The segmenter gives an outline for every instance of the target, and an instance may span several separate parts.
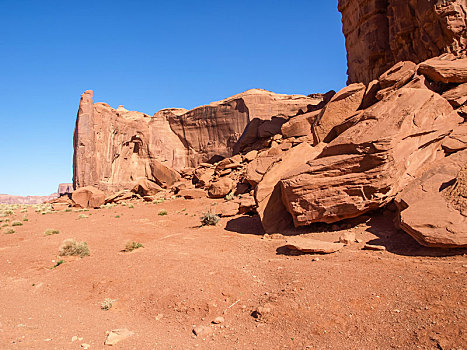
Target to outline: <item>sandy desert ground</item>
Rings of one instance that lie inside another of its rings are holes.
[[[239,216],[221,219],[217,226],[200,226],[200,216],[216,201],[205,199],[196,200],[174,199],[158,204],[144,203],[78,212],[35,213],[33,206],[22,213],[19,209],[9,216],[10,222],[27,217],[22,226],[14,226],[15,234],[0,234],[0,349],[105,349],[106,332],[116,329],[128,329],[135,334],[109,348],[124,349],[467,349],[466,251],[423,248],[407,235],[393,227],[391,215],[387,212],[354,221],[347,230],[353,231],[361,242],[348,245],[339,252],[327,255],[297,254],[284,247],[286,236],[264,236],[256,216]],[[82,257],[58,257],[58,247],[68,237],[87,242],[91,256]],[[306,234],[328,241],[335,241],[342,231],[335,231]],[[121,252],[128,241],[140,242],[145,246],[130,252]],[[366,242],[385,246],[385,251],[361,250]],[[108,311],[100,308],[106,299],[115,300]],[[59,229],[59,234],[43,235],[47,229]],[[212,324],[217,317],[223,317],[223,322]],[[162,209],[168,211],[166,216],[157,215]],[[198,326],[200,333],[197,337],[192,330]],[[65,262],[54,268],[60,259]]]

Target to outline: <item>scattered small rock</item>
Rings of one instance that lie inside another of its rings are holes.
[[[193,328],[193,333],[197,336],[207,336],[211,334],[212,334],[213,330],[210,326],[198,326]]]
[[[344,232],[339,238],[339,242],[345,244],[350,244],[354,242],[355,242],[355,233],[353,232]]]
[[[271,312],[271,308],[269,307],[259,307],[251,313],[252,314],[250,315],[258,320],[262,318],[266,315]]]
[[[214,324],[219,324],[224,322],[225,321],[223,317],[221,316],[219,316],[215,318],[212,322]]]

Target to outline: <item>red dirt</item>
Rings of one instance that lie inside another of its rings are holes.
[[[136,334],[113,347],[120,349],[467,349],[465,276],[467,271],[465,251],[445,251],[421,247],[407,235],[394,229],[389,216],[376,215],[369,222],[350,227],[363,242],[349,245],[339,252],[328,255],[294,255],[283,248],[285,239],[263,239],[261,227],[256,217],[223,218],[216,227],[199,227],[199,216],[214,201],[177,199],[160,204],[135,204],[134,208],[120,207],[87,211],[89,218],[79,219],[77,211],[38,215],[29,208],[29,220],[12,235],[0,234],[0,349],[78,349],[85,342],[93,349],[103,349],[106,331],[117,328],[127,328]],[[83,258],[65,257],[65,263],[53,269],[61,241],[73,238],[88,243],[92,255]],[[213,326],[213,335],[196,337],[192,331],[195,325],[208,326],[216,316],[224,316],[225,322]],[[145,246],[130,253],[121,252],[128,240],[141,242]],[[333,241],[343,232],[310,233],[315,238]],[[387,246],[387,252],[361,250],[365,242]],[[101,303],[107,298],[117,299],[109,311],[101,310]],[[259,320],[250,315],[259,307],[270,308]],[[43,236],[47,228],[61,230],[57,235]],[[162,209],[169,211],[167,216],[156,215]],[[83,339],[72,342],[73,335]]]

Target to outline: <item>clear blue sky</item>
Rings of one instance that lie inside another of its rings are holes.
[[[276,92],[308,94],[343,88],[346,81],[346,56],[341,26],[341,17],[337,10],[337,0],[314,1],[308,0],[167,1],[147,0],[121,1],[52,1],[0,0],[0,193],[20,195],[45,195],[56,191],[58,183],[72,181],[73,132],[80,94],[87,89],[94,89],[94,102],[106,102],[115,108],[121,103],[128,109],[141,111],[151,115],[160,109],[168,107],[191,108],[224,98],[251,88],[262,88]]]

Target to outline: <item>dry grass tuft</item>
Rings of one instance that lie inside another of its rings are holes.
[[[207,225],[211,226],[215,226],[219,221],[220,220],[219,216],[210,212],[207,212],[203,214],[204,215],[200,218],[201,222],[202,227],[203,226],[207,226]]]
[[[86,242],[79,242],[73,239],[65,239],[59,249],[59,256],[82,256],[80,257],[89,256],[90,252]]]
[[[134,250],[145,246],[143,244],[139,242],[129,241],[126,245],[123,251],[128,252],[130,252]]]
[[[47,229],[44,233],[44,235],[48,236],[49,235],[59,234],[59,230],[51,229]]]

